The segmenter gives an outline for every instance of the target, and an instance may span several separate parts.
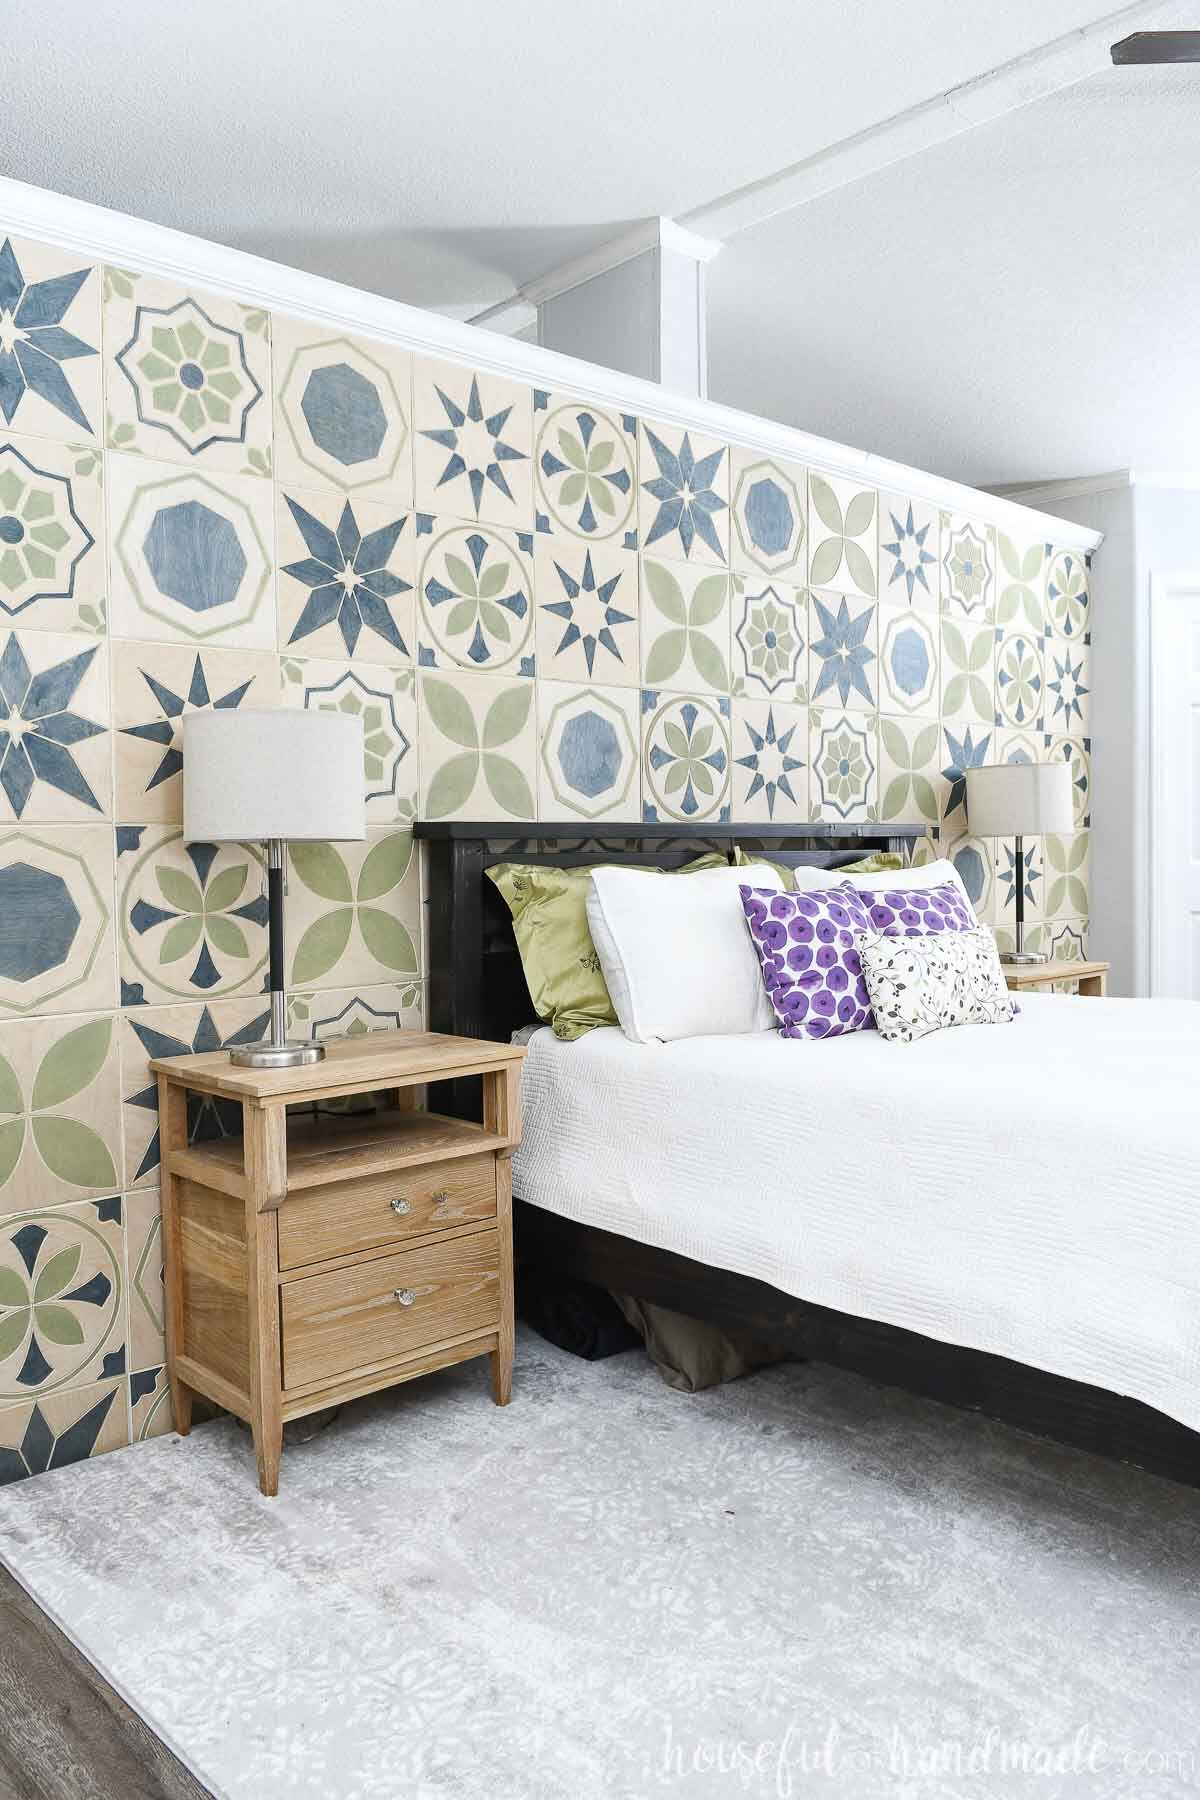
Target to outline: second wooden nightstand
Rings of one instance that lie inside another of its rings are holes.
[[[1091,997],[1106,997],[1109,963],[1105,961],[1075,960],[1051,960],[1043,963],[1016,965],[1002,965],[1008,989],[1013,992],[1050,986],[1065,982],[1077,982],[1079,995]]]
[[[474,1356],[490,1355],[495,1403],[509,1400],[513,1351],[511,1157],[520,1137],[520,1047],[431,1033],[399,1032],[331,1043],[323,1063],[277,1071],[233,1067],[226,1052],[156,1060],[162,1140],[162,1199],[168,1373],[178,1432],[190,1430],[193,1393],[200,1393],[252,1425],[262,1493],[277,1493],[284,1422]],[[483,1120],[475,1123],[411,1109],[415,1088],[430,1081],[482,1076]],[[244,1138],[187,1145],[188,1089],[242,1102]],[[364,1118],[289,1119],[288,1105],[381,1090],[392,1092],[396,1109]]]

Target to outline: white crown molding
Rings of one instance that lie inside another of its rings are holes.
[[[1085,477],[1056,479],[1027,483],[999,484],[987,490],[995,495],[1022,505],[1046,506],[1087,496],[1132,487],[1135,482],[1134,470],[1124,469]]]
[[[671,219],[659,216],[642,221],[616,237],[522,285],[518,291],[521,298],[537,306],[614,269],[651,250],[662,248],[674,250],[701,264],[711,261],[724,247],[719,240],[704,237],[680,226]]]
[[[421,355],[439,357],[542,389],[563,392],[600,406],[643,416],[866,485],[916,498],[950,511],[970,513],[1023,537],[1037,536],[1090,551],[1102,543],[1102,534],[949,480],[709,400],[668,392],[655,384],[486,330],[116,212],[0,177],[0,228],[52,242],[83,256],[227,294],[244,303],[394,343]]]
[[[538,307],[518,296],[497,303],[470,315],[467,322],[473,326],[506,335],[514,335],[538,324]]]
[[[1178,11],[1159,0],[1138,0],[988,72],[824,148],[798,162],[684,214],[684,224],[725,239],[918,154],[1111,67],[1111,42],[1135,27],[1178,22]]]

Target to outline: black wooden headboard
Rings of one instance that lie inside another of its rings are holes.
[[[802,826],[701,825],[691,826],[604,823],[602,834],[587,835],[580,822],[532,824],[517,838],[510,824],[417,821],[413,833],[428,845],[428,1024],[435,1031],[506,1041],[514,1030],[535,1020],[506,904],[484,870],[508,859],[561,867],[620,862],[635,866],[678,867],[707,850],[718,849],[732,856],[734,843],[763,848],[779,863],[834,868],[880,850],[904,852],[928,831],[924,825],[874,825],[807,823]]]

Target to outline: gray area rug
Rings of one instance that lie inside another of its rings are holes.
[[[284,1454],[281,1498],[259,1497],[246,1435],[227,1420],[46,1476],[0,1492],[0,1554],[27,1588],[215,1794],[237,1800],[319,1795],[489,1800],[834,1795],[903,1797],[1194,1795],[1200,1788],[1200,1495],[818,1366],[784,1366],[694,1397],[668,1391],[639,1351],[591,1366],[522,1335],[512,1406],[491,1406],[484,1361],[350,1407],[331,1431]]]

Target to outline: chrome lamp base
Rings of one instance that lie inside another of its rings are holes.
[[[999,959],[1002,965],[1019,966],[1037,965],[1049,961],[1049,957],[1046,953],[1038,952],[1023,951],[1002,951],[999,955]]]
[[[275,1070],[315,1064],[326,1058],[323,1043],[285,1041],[234,1048],[229,1051],[231,1064],[241,1067]]]
[[[267,858],[269,970],[271,1032],[268,1042],[230,1048],[230,1062],[238,1067],[276,1070],[316,1064],[325,1059],[325,1046],[320,1042],[288,1040],[286,1033],[286,998],[284,988],[284,950],[283,905],[285,887],[284,870],[284,846],[280,839],[270,839],[266,843]]]

